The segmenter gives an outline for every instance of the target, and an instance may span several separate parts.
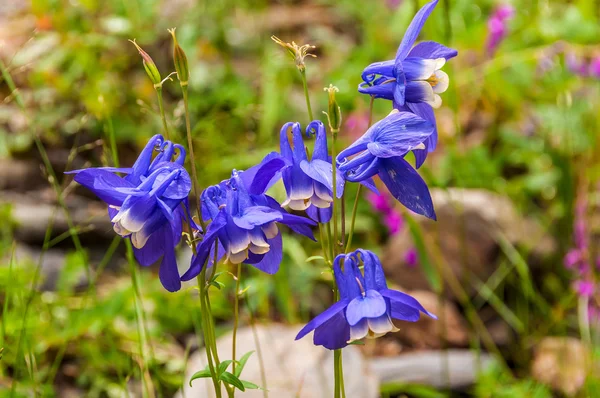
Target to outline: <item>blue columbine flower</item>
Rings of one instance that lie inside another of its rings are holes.
[[[430,122],[408,112],[400,112],[394,109],[388,116],[371,126],[364,135],[347,148],[339,153],[336,160],[340,171],[344,172],[346,180],[352,182],[361,182],[377,174],[395,198],[408,208],[416,213],[435,219],[436,217],[428,187],[412,166],[403,158],[411,150],[423,148],[423,142],[429,138],[434,128]],[[350,161],[348,156],[354,156]]]
[[[75,181],[88,188],[109,206],[108,211],[116,233],[131,240],[135,256],[141,265],[148,266],[162,258],[159,274],[163,286],[170,291],[179,290],[181,284],[177,267],[174,249],[181,239],[183,219],[190,219],[182,208],[182,202],[187,209],[187,199],[192,185],[191,180],[183,165],[185,158],[185,150],[179,145],[166,141],[158,134],[150,140],[134,164],[131,168],[114,168],[108,167],[92,168],[72,171],[67,174],[75,174]],[[176,149],[179,154],[175,161],[171,161]],[[160,151],[156,157],[152,159],[154,150]],[[126,177],[121,177],[115,172],[124,173]]]
[[[334,261],[334,274],[340,295],[340,301],[334,304],[307,324],[296,336],[296,341],[314,330],[314,344],[323,346],[329,349],[340,349],[352,342],[365,338],[375,338],[398,330],[393,323],[392,319],[415,322],[420,318],[420,312],[437,319],[434,315],[425,310],[421,304],[414,298],[404,293],[388,288],[380,261],[375,254],[367,250],[360,249],[352,253],[338,255]],[[364,264],[364,276],[359,269],[360,263]],[[344,271],[340,270],[343,263]]]
[[[448,74],[440,70],[447,60],[456,56],[458,52],[433,41],[422,42],[412,48],[425,22],[439,1],[435,0],[428,3],[420,9],[411,22],[398,48],[395,59],[381,62],[374,63],[365,68],[362,74],[363,81],[359,86],[359,92],[381,98],[392,100],[396,109],[413,112],[423,118],[433,123],[435,128],[435,117],[432,109],[441,106],[441,94],[448,88],[449,82]],[[425,159],[427,154],[435,149],[437,142],[437,130],[424,143],[425,149],[415,151],[417,167],[421,166]]]
[[[196,248],[197,254],[193,256],[190,268],[182,277],[184,281],[192,279],[199,274],[207,261],[211,265],[217,239],[219,244],[217,257],[233,264],[247,263],[271,275],[278,271],[283,256],[282,249],[282,238],[277,224],[287,224],[291,229],[314,240],[311,228],[315,223],[308,219],[287,213],[274,199],[264,194],[274,176],[281,169],[283,160],[275,158],[264,164],[259,177],[256,168],[243,172],[233,171],[231,178],[217,185],[207,188],[202,194],[203,218],[212,220],[200,245]],[[271,172],[270,176],[265,176],[265,168],[270,168]]]

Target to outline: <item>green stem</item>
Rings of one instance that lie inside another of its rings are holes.
[[[137,267],[134,257],[132,246],[130,241],[126,240],[127,255],[127,259],[130,267],[132,283],[134,288],[134,302],[136,314],[136,325],[139,338],[139,348],[141,360],[141,364],[140,366],[143,390],[141,394],[145,397],[150,396],[150,388],[148,385],[146,376],[148,369],[144,346],[145,346],[146,337],[144,331],[141,305],[140,301],[139,290],[136,271]]]
[[[329,265],[333,264],[329,258],[326,246],[326,242],[323,230],[324,230],[324,224],[322,223],[318,223],[319,229],[321,247],[323,252],[323,255],[325,259],[325,262],[329,264]]]
[[[309,121],[313,121],[314,120],[310,100],[308,89],[305,69],[301,69],[300,72],[302,78],[303,86],[308,113],[309,117]]]
[[[241,271],[241,267],[242,263],[237,264],[237,271],[235,291],[234,302],[234,321],[232,339],[232,368],[234,375],[235,373],[237,356],[236,355],[236,344],[237,332],[239,320],[239,301],[240,287]]]
[[[181,86],[182,91],[185,110],[186,130],[186,134],[187,138],[189,155],[190,159],[192,176],[194,195],[196,199],[197,206],[196,207],[198,219],[204,231],[206,230],[206,226],[204,222],[200,211],[201,207],[196,166],[191,129],[189,109],[188,102],[188,88],[186,84]]]
[[[163,127],[165,133],[165,137],[168,141],[170,139],[170,135],[166,118],[164,108],[162,91],[162,87],[157,87],[155,88],[157,95],[159,108],[162,121]],[[187,114],[187,98],[185,99],[186,103],[186,118],[188,117]],[[189,123],[189,120],[185,122]],[[186,91],[187,93],[187,88]]]
[[[334,378],[335,376],[334,385],[334,397],[337,398],[341,398],[341,378],[339,377],[340,373],[340,369],[339,367],[341,355],[341,349],[337,349],[335,350],[334,351]]]
[[[205,299],[206,293],[206,263],[199,275],[198,274],[197,280],[199,291],[199,295],[201,307],[201,320],[204,337],[205,348],[208,365],[215,390],[216,398],[222,398],[220,384],[213,360],[212,353],[212,346],[209,329],[208,311]]]
[[[358,204],[360,197],[362,185],[360,183],[358,186],[356,195],[352,211],[350,227],[349,231],[348,238],[346,245],[345,250],[346,253],[350,251],[351,246],[354,233],[356,216],[357,212]]]
[[[339,247],[338,242],[338,224],[337,215],[339,203],[339,199],[337,197],[337,182],[336,147],[336,143],[337,139],[338,131],[332,131],[332,165],[333,197],[332,209],[333,217],[332,215],[333,227],[333,251],[334,257],[338,252]]]
[[[345,248],[345,252],[348,253],[351,247],[355,226],[356,215],[362,187],[362,184],[359,184],[358,186],[356,195],[352,211],[350,228],[349,230],[348,239]],[[372,124],[373,114],[374,97],[372,95],[370,99],[369,112],[369,122],[368,127],[371,127]]]

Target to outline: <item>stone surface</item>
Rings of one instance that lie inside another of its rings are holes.
[[[556,244],[550,237],[546,235],[541,227],[533,221],[521,216],[509,199],[485,190],[469,189],[451,189],[445,190],[435,189],[431,192],[437,215],[437,222],[421,217],[414,218],[422,227],[426,247],[435,247],[460,281],[467,277],[467,270],[481,280],[486,281],[496,268],[496,261],[501,251],[498,243],[500,239],[505,239],[514,245],[532,249],[531,255],[535,259],[543,258],[554,252]],[[402,232],[393,237],[386,246],[382,258],[382,262],[389,280],[405,288],[424,290],[430,288],[421,267],[408,265],[405,260],[407,252],[415,247],[409,229],[405,228]],[[446,289],[446,295],[453,298],[451,289]],[[469,284],[474,288],[469,293],[474,293],[475,284]]]
[[[416,322],[395,322],[400,329],[394,336],[413,348],[423,348],[438,349],[443,346],[442,342],[444,337],[449,346],[460,347],[464,347],[468,345],[468,331],[466,327],[466,322],[454,304],[445,299],[441,303],[438,297],[435,293],[428,291],[410,291],[406,292],[411,295],[416,299],[429,311],[438,316],[438,321],[424,315]]]
[[[269,397],[285,398],[290,397],[333,397],[333,351],[312,345],[312,334],[298,341],[293,340],[301,327],[274,324],[267,326],[256,326],[257,334],[263,357]],[[376,376],[371,372],[368,361],[365,360],[357,347],[351,346],[344,349],[344,367],[346,396],[368,398],[378,396],[378,382]],[[186,382],[185,397],[214,397],[212,382],[208,379],[196,379],[190,388]],[[238,358],[248,351],[257,350],[251,327],[243,327],[238,332]],[[262,385],[258,357],[255,352],[250,358],[242,373],[242,379]],[[186,381],[197,371],[205,368],[205,352],[202,350],[193,354],[188,361]],[[231,333],[218,339],[218,350],[221,360],[231,358]],[[248,390],[244,392],[236,392],[236,396],[251,397],[263,397],[263,390]],[[180,392],[176,397],[184,398]]]
[[[491,364],[493,360],[490,355],[483,353],[479,356],[475,351],[455,349],[444,351],[425,351],[409,353],[390,358],[375,358],[371,360],[371,366],[374,372],[380,379],[382,383],[400,382],[405,383],[417,383],[442,388],[459,389],[473,384],[479,371],[483,370]]]
[[[532,376],[537,380],[568,396],[574,396],[583,387],[590,364],[589,354],[581,341],[575,338],[569,337],[546,337],[539,343],[535,349],[534,356],[531,367]]]
[[[53,237],[68,230],[68,223],[63,210],[54,203],[52,192],[48,189],[23,193],[0,191],[0,203],[10,203],[12,207],[11,217],[16,224],[15,237],[19,240],[30,243],[39,243],[43,242],[49,221],[54,218],[53,227]],[[84,198],[80,196],[72,195],[65,200],[74,225],[87,231],[80,234],[83,241],[87,240],[93,244],[97,244],[99,239],[109,241],[114,235],[110,221],[107,214],[106,205],[100,202]]]

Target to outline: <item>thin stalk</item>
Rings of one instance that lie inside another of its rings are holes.
[[[324,230],[324,224],[322,223],[318,223],[319,229],[321,248],[322,246],[323,255],[327,264],[331,265],[332,263],[333,262],[329,259],[328,252],[326,246],[326,242],[323,230]]]
[[[346,234],[346,206],[345,193],[343,193],[341,199],[341,248],[345,248]]]
[[[164,109],[162,90],[162,87],[156,87],[155,90],[156,90],[157,96],[163,127],[165,134],[165,138],[170,141],[170,135]],[[187,98],[186,101],[186,119],[187,117]],[[186,120],[187,124],[188,123],[190,122]],[[187,92],[187,88],[185,91]]]
[[[203,220],[200,209],[201,209],[197,175],[196,166],[191,129],[189,109],[188,102],[188,88],[186,84],[181,86],[182,91],[185,110],[186,130],[187,139],[190,158],[192,177],[194,193],[196,200],[196,207],[198,219],[204,231],[206,230],[206,226]]]
[[[305,69],[301,69],[300,72],[302,80],[305,98],[307,106],[308,116],[309,114],[309,121],[313,121],[314,120],[313,115],[308,89]]]
[[[210,343],[209,322],[207,318],[207,308],[205,299],[206,293],[206,263],[199,275],[198,274],[197,280],[199,291],[199,295],[201,307],[201,313],[202,329],[204,333],[205,350],[206,352],[208,365],[215,390],[216,397],[221,398],[221,390],[212,355],[211,350],[213,345]]]
[[[334,258],[338,251],[339,247],[338,242],[338,224],[337,215],[339,204],[336,191],[337,183],[336,146],[338,131],[332,131],[332,170],[333,192],[332,212],[333,214],[332,218],[333,224],[333,250]]]
[[[352,210],[351,220],[347,243],[346,242],[345,251],[347,254],[350,250],[352,243],[353,236],[355,227],[355,223],[358,205],[358,204],[360,197],[362,185],[360,183],[358,186],[356,195],[354,203]]]
[[[248,302],[246,299],[248,309],[250,316],[250,322],[257,353],[259,363],[259,367],[264,398],[268,398],[268,389],[266,376],[264,363],[260,343],[256,329],[255,321],[252,314],[252,311]]]
[[[359,184],[357,190],[357,191],[352,211],[350,228],[348,238],[345,248],[346,254],[350,250],[355,227],[355,223],[358,205],[362,188],[362,184]],[[368,128],[370,128],[372,124],[373,114],[373,109],[375,97],[371,96],[370,100],[369,111],[369,117]]]
[[[136,325],[139,338],[139,347],[141,362],[140,367],[143,387],[142,394],[145,398],[151,395],[146,376],[148,369],[147,361],[144,348],[146,340],[146,337],[143,325],[142,311],[140,301],[137,277],[137,265],[134,258],[132,245],[130,241],[126,241],[127,255],[127,259],[130,267],[132,283],[134,288],[134,301],[136,313]]]
[[[234,321],[232,339],[232,369],[234,374],[235,374],[237,356],[236,358],[236,344],[237,332],[239,320],[239,301],[240,287],[241,271],[241,267],[242,263],[237,264],[237,271],[235,291],[234,304]]]

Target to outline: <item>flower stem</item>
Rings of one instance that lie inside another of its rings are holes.
[[[206,230],[206,226],[203,220],[202,215],[200,211],[201,207],[199,191],[195,157],[194,153],[192,136],[191,131],[190,118],[188,102],[188,85],[181,85],[185,110],[186,130],[187,139],[190,158],[194,195],[196,199],[196,205],[197,214],[199,222],[205,232]]]
[[[308,113],[309,117],[309,121],[313,121],[314,120],[311,105],[308,89],[305,69],[301,69],[300,72],[302,78],[303,86]]]
[[[322,223],[318,223],[319,228],[320,240],[324,258],[326,263],[330,265],[332,265],[332,261],[330,260],[327,249],[326,244],[325,238],[323,230],[324,228],[324,224]]]
[[[139,339],[139,347],[141,363],[140,366],[143,390],[142,393],[143,397],[147,397],[151,395],[151,387],[148,386],[148,379],[147,375],[148,371],[148,363],[145,354],[145,346],[147,337],[144,330],[143,311],[141,307],[141,296],[139,290],[137,275],[137,266],[135,262],[132,245],[128,239],[126,242],[127,254],[127,259],[130,266],[132,284],[134,289],[134,301],[136,313],[136,323]]]
[[[157,87],[155,88],[157,95],[159,108],[162,121],[163,127],[165,134],[165,138],[170,141],[170,137],[168,126],[166,119],[164,108],[162,92],[162,87]],[[186,103],[186,118],[188,117],[187,114],[187,100]]]
[[[205,299],[206,295],[206,264],[197,278],[201,308],[201,320],[204,337],[205,347],[208,365],[215,390],[216,398],[222,398],[220,384],[213,360],[212,351],[212,346],[209,328],[210,329],[208,317],[209,315]]]
[[[350,227],[348,237],[345,248],[345,252],[348,253],[351,247],[355,226],[355,221],[357,212],[358,204],[360,197],[362,185],[360,183],[358,186],[356,195],[352,211]]]
[[[333,255],[335,256],[338,252],[339,247],[338,244],[338,224],[337,215],[339,203],[339,199],[337,197],[337,179],[336,144],[338,132],[336,131],[332,131],[332,166],[333,196],[332,211],[333,215],[332,217],[333,225]]]
[[[348,253],[351,247],[355,226],[356,215],[362,187],[362,184],[359,184],[357,190],[356,196],[352,210],[351,221],[348,237],[345,248],[345,253]],[[370,128],[372,124],[373,114],[374,97],[372,95],[370,99],[369,112],[369,117],[368,128]]]
[[[241,271],[241,267],[242,263],[238,263],[237,267],[236,284],[235,288],[234,305],[234,321],[232,339],[232,370],[235,375],[236,363],[236,342],[237,332],[239,320],[239,301],[240,287]]]

